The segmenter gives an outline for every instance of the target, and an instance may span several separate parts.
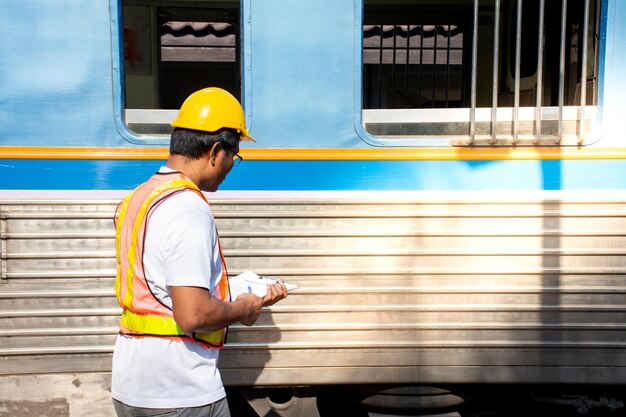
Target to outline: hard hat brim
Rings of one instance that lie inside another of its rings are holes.
[[[256,140],[249,136],[246,132],[240,131],[239,133],[240,137],[240,141],[245,142],[255,142],[256,144]]]

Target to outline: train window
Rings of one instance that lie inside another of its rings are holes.
[[[241,92],[241,82],[239,36],[239,1],[173,1],[123,0],[123,30],[125,123],[136,134],[148,134],[152,136],[168,135],[172,129],[169,125],[183,101],[190,93],[206,86],[220,86],[240,98]]]
[[[536,145],[580,145],[591,140],[600,116],[597,111],[598,91],[597,65],[600,35],[600,0],[413,0],[363,0],[362,51],[362,124],[367,136],[385,143],[440,144],[489,146]]]

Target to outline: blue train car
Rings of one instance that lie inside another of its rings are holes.
[[[262,415],[323,416],[357,413],[457,413],[469,416],[556,407],[581,412],[624,409],[622,387],[626,382],[626,148],[621,124],[626,106],[626,80],[618,74],[626,59],[626,3],[619,0],[119,0],[34,0],[10,5],[0,18],[0,336],[2,403],[17,416],[46,406],[71,416],[112,414],[106,386],[120,311],[112,291],[115,274],[113,211],[119,199],[158,169],[168,156],[169,124],[186,95],[202,87],[219,86],[232,92],[242,103],[254,142],[241,147],[242,162],[210,198],[231,274],[251,270],[296,283],[300,288],[284,301],[265,310],[256,327],[234,326],[219,361],[234,406]]]

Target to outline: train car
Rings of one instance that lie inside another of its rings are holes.
[[[219,85],[241,99],[254,142],[241,147],[243,161],[210,199],[231,275],[250,270],[299,285],[288,298],[265,310],[256,326],[232,325],[219,362],[234,416],[437,415],[480,416],[624,412],[626,372],[626,162],[623,121],[626,104],[626,79],[618,74],[626,60],[626,2],[618,0],[34,0],[6,5],[0,18],[0,415],[111,416],[110,365],[120,311],[113,292],[115,269],[113,211],[122,197],[156,171],[168,156],[169,125],[186,95],[200,88]]]

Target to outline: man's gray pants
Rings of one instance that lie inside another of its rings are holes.
[[[133,407],[113,399],[114,406],[118,417],[231,417],[226,398],[224,398],[206,406],[183,408],[157,408],[159,409],[151,408]]]

